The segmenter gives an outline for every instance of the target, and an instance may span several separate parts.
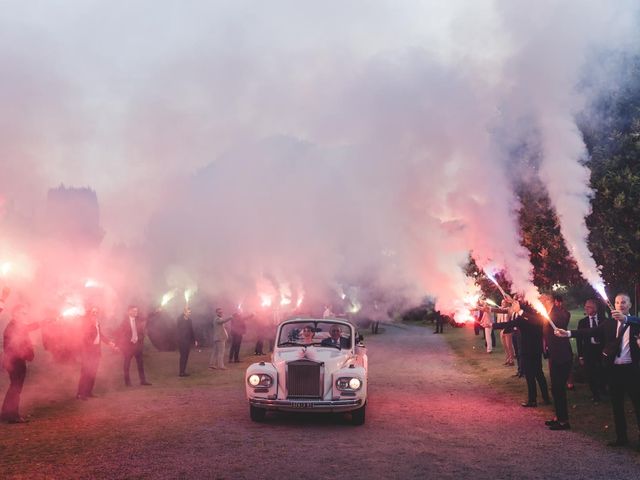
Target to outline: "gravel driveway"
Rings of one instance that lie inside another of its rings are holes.
[[[250,422],[242,382],[244,366],[222,372],[206,372],[187,387],[181,387],[176,378],[163,387],[163,379],[154,379],[154,388],[116,391],[90,402],[77,402],[65,410],[55,410],[27,425],[0,425],[0,464],[3,474],[17,478],[209,478],[229,479],[344,478],[528,479],[533,478],[590,478],[637,479],[640,475],[640,454],[615,450],[570,431],[552,432],[543,427],[541,414],[503,400],[459,368],[442,335],[432,335],[428,328],[388,326],[383,335],[367,338],[370,358],[370,391],[366,425],[354,428],[342,415],[273,414],[262,424]],[[227,375],[225,381],[210,385],[212,375]]]

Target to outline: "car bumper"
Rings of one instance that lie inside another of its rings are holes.
[[[251,398],[248,402],[253,406],[270,410],[291,411],[320,412],[345,412],[357,409],[361,407],[363,403],[363,399],[348,399],[325,401],[327,400],[281,400],[273,399]]]

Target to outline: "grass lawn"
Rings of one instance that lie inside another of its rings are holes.
[[[467,371],[472,373],[507,400],[514,402],[514,408],[520,408],[519,403],[527,399],[525,380],[512,376],[516,371],[516,367],[508,367],[503,365],[505,358],[498,331],[496,334],[496,347],[491,355],[486,353],[483,336],[475,336],[472,324],[461,328],[454,328],[447,325],[443,335],[453,351],[462,361],[458,364]],[[578,371],[575,377],[575,390],[568,392],[568,401],[570,421],[573,430],[602,441],[612,440],[615,436],[612,411],[610,404],[607,399],[595,406],[591,399],[591,393],[587,384],[578,382],[581,376]],[[633,440],[637,432],[631,403],[628,398],[626,402],[629,437]],[[536,414],[541,415],[541,420],[554,417],[553,406],[542,406],[536,409]],[[578,320],[584,316],[581,310],[572,311],[570,327],[576,328]],[[577,361],[577,350],[574,339],[571,339],[574,355],[574,374]],[[543,360],[543,369],[550,385],[547,361]],[[540,405],[541,398],[538,390],[538,401]],[[432,328],[430,324],[425,324],[425,328]]]

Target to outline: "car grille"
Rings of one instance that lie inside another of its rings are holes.
[[[319,363],[307,360],[296,360],[288,364],[287,383],[288,398],[312,397],[317,398],[321,397],[320,381],[321,369],[321,364]]]

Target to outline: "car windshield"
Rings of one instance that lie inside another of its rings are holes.
[[[346,325],[333,322],[321,321],[302,321],[298,322],[291,322],[283,325],[280,331],[280,336],[278,340],[278,346],[290,346],[294,345],[317,346],[325,346],[343,348],[349,348],[351,345],[351,328]]]

